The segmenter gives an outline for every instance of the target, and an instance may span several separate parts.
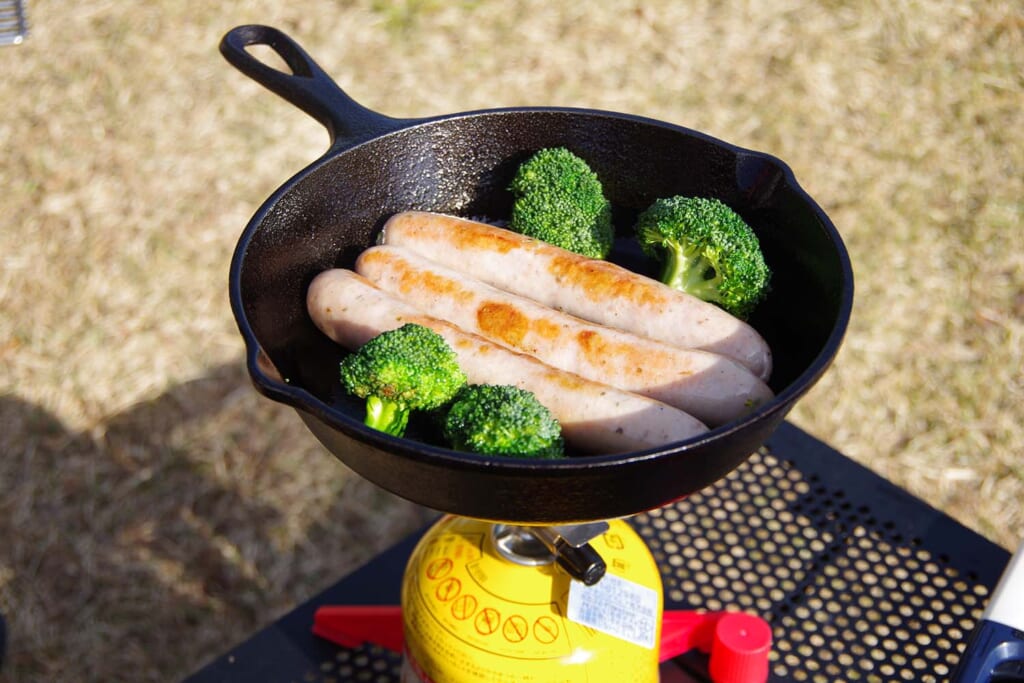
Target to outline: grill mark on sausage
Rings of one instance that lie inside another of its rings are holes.
[[[504,253],[526,247],[535,240],[515,233],[505,234],[494,234],[489,231],[480,230],[475,224],[459,222],[460,229],[452,231],[453,242],[461,249],[471,249],[492,250]]]
[[[445,297],[454,299],[464,303],[473,299],[473,295],[455,281],[438,274],[427,271],[419,271],[409,267],[406,263],[392,261],[388,259],[387,255],[373,250],[368,250],[359,257],[369,263],[382,262],[389,263],[399,275],[397,279],[401,291],[406,294],[414,290],[428,291],[440,297]]]
[[[593,301],[604,302],[621,299],[640,306],[664,306],[668,299],[648,286],[639,284],[636,278],[603,262],[580,259],[571,255],[555,253],[551,258],[548,270],[559,283],[571,285],[580,288],[586,297]]]
[[[476,308],[476,321],[481,332],[486,336],[498,339],[512,347],[532,353],[536,350],[535,345],[527,340],[538,337],[547,341],[557,340],[562,334],[561,326],[550,321],[525,314],[516,305],[495,301],[484,301]]]
[[[500,340],[515,348],[521,348],[525,347],[524,340],[529,331],[531,321],[515,307],[501,303],[488,301],[481,304],[476,311],[477,324],[482,332],[486,335]]]

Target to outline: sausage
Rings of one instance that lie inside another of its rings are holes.
[[[653,398],[687,412],[713,427],[728,422],[773,397],[767,385],[745,368],[727,357],[701,350],[683,349],[616,329],[594,324],[492,286],[434,262],[406,248],[387,245],[368,248],[356,261],[355,270],[382,289],[406,301],[430,316],[440,318],[516,351],[527,353],[554,367],[597,381]]]
[[[358,274],[346,269],[332,269],[318,274],[311,283],[307,292],[307,309],[314,324],[329,337],[346,348],[354,350],[378,334],[408,323],[421,324],[438,332],[455,351],[460,365],[471,383],[511,384],[533,392],[559,421],[567,444],[587,453],[615,453],[660,447],[687,439],[707,431],[706,425],[685,412],[649,398],[601,384],[549,366],[530,356],[512,351],[440,319],[423,314],[411,305],[383,291]]]
[[[384,225],[379,243],[408,247],[441,264],[480,279],[489,284],[590,321],[617,328],[683,348],[703,349],[735,359],[765,381],[771,376],[772,356],[766,341],[751,326],[718,307],[608,261],[588,258],[509,230],[474,221],[436,213],[409,211],[393,215]]]

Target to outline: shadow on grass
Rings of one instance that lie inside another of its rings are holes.
[[[429,513],[386,493],[352,474],[320,447],[291,410],[256,396],[240,363],[217,367],[201,378],[174,387],[150,401],[140,403],[85,432],[74,432],[46,410],[11,396],[0,397],[0,609],[8,622],[8,650],[0,680],[171,680],[181,678],[301,600],[347,573],[425,521]]]

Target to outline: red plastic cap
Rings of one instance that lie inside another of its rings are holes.
[[[722,616],[717,622],[709,660],[709,674],[714,683],[763,683],[768,679],[769,657],[772,639],[771,629],[767,622],[757,616],[741,613],[730,613]]]

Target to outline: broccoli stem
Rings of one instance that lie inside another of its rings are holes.
[[[366,398],[366,414],[364,422],[367,426],[394,436],[402,436],[408,423],[410,411],[403,403],[383,400],[376,396],[372,395]]]
[[[706,301],[717,302],[721,299],[719,288],[721,283],[721,277],[710,261],[696,253],[689,253],[680,246],[676,245],[664,249],[664,265],[661,276],[661,281],[675,288]]]

